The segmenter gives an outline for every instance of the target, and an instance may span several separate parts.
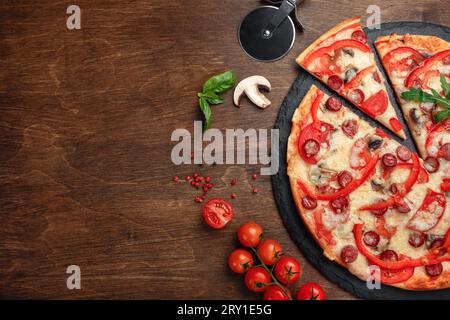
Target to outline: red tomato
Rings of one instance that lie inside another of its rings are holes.
[[[237,232],[237,236],[240,243],[245,246],[251,248],[258,246],[263,230],[261,226],[255,222],[251,221],[240,226]]]
[[[213,198],[206,203],[203,208],[203,216],[207,224],[211,227],[215,229],[219,229],[224,228],[226,224],[232,220],[233,216],[233,209],[230,203],[222,199],[218,198]]]
[[[246,250],[242,249],[237,249],[232,252],[231,253],[228,258],[228,264],[230,268],[233,272],[241,274],[245,272],[246,272],[249,267],[253,266],[254,263],[252,254]]]
[[[245,284],[250,291],[257,292],[262,292],[266,290],[271,280],[270,275],[264,268],[260,267],[256,267],[248,270],[245,276]]]
[[[264,293],[263,299],[266,300],[290,300],[291,293],[290,292],[287,288],[284,288],[284,290],[277,285],[272,285],[268,287]]]
[[[371,117],[376,117],[382,115],[387,110],[388,104],[388,98],[387,93],[383,90],[381,90],[376,93],[368,98],[361,104],[360,108]]]
[[[388,52],[382,59],[384,65],[390,74],[395,70],[399,72],[404,72],[409,73],[413,69],[417,67],[425,58],[419,52],[412,48],[408,47],[398,47]]]
[[[301,274],[301,267],[298,261],[291,257],[284,256],[279,260],[275,266],[274,273],[276,277],[281,283],[286,284],[291,284],[296,282],[299,278]]]
[[[301,287],[297,293],[297,300],[325,300],[325,295],[324,291],[321,287],[321,286],[315,283],[311,282],[306,284]]]
[[[282,248],[278,241],[270,239],[264,239],[260,244],[257,250],[257,252],[261,261],[267,265],[272,265],[276,263],[280,258],[282,254]]]

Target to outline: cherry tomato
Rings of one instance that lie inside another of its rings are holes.
[[[252,254],[246,250],[242,249],[237,249],[233,251],[232,251],[228,258],[228,264],[230,268],[233,272],[241,274],[246,272],[247,271],[249,267],[253,266],[254,263]]]
[[[297,293],[297,300],[325,300],[325,295],[324,291],[321,287],[321,286],[316,283],[311,282],[306,284],[301,287]]]
[[[266,264],[267,265],[272,265],[276,263],[280,258],[282,254],[282,248],[278,241],[270,239],[264,239],[260,244],[257,250],[257,252],[262,262]]]
[[[277,285],[272,285],[268,287],[264,293],[263,299],[266,300],[290,300],[291,293],[290,292],[287,288],[284,288],[284,290]]]
[[[240,243],[246,247],[252,248],[258,246],[263,230],[261,226],[255,222],[251,221],[240,226],[237,232],[237,236]]]
[[[250,291],[257,292],[262,292],[266,290],[270,282],[270,274],[262,267],[256,267],[248,270],[245,276],[245,284]]]
[[[294,258],[285,256],[280,259],[275,266],[274,273],[276,277],[281,283],[286,284],[291,284],[296,282],[299,278],[301,274],[301,267],[298,261]]]
[[[211,227],[215,229],[219,229],[224,228],[226,224],[232,220],[233,216],[233,209],[230,203],[222,199],[218,198],[213,198],[206,203],[203,208],[203,216],[207,224]]]

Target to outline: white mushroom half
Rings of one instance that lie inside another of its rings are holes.
[[[266,78],[261,76],[256,75],[243,79],[236,87],[234,93],[234,104],[238,107],[240,107],[240,101],[241,97],[245,94],[254,104],[261,108],[267,108],[271,103],[260,91],[260,87],[270,92],[271,88],[271,84]]]

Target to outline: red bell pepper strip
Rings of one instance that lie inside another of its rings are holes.
[[[313,61],[327,53],[341,49],[347,47],[351,47],[355,48],[364,52],[370,52],[370,49],[371,48],[359,41],[351,39],[344,39],[346,40],[341,40],[334,42],[331,46],[322,47],[314,51],[307,56],[303,64],[307,68]]]
[[[322,206],[318,208],[317,209],[313,214],[315,225],[316,231],[320,238],[321,238],[326,241],[329,245],[335,245],[336,243],[333,238],[332,233],[331,231],[326,229],[323,224],[323,220],[322,218],[325,211],[323,207]]]
[[[359,179],[354,179],[345,187],[333,193],[317,194],[311,191],[300,181],[298,181],[299,187],[309,196],[317,200],[332,200],[340,197],[344,197],[351,193],[365,182],[371,174],[375,168],[379,158],[379,154],[375,154],[368,163],[361,171],[361,175]]]
[[[372,73],[374,69],[374,67],[372,66],[366,67],[368,68],[363,69],[356,74],[349,82],[345,84],[342,91],[344,92],[348,92],[351,89],[359,86],[361,84],[360,83],[365,76]]]
[[[430,253],[420,258],[413,259],[409,260],[391,261],[386,261],[381,259],[376,255],[370,252],[365,246],[363,242],[363,224],[355,224],[353,230],[354,238],[356,246],[361,254],[367,258],[371,263],[377,265],[383,269],[396,270],[412,267],[416,267],[428,265],[436,264],[441,262],[450,261],[450,255],[436,257],[436,254]]]
[[[444,242],[442,247],[446,249],[448,249],[450,246],[450,228],[449,228],[446,233],[444,238]]]
[[[440,52],[429,58],[424,61],[421,66],[417,68],[412,72],[410,74],[405,81],[405,86],[406,88],[410,88],[414,82],[415,79],[419,77],[423,74],[425,73],[436,63],[450,55],[450,50],[447,50]]]
[[[315,98],[311,107],[311,115],[313,122],[315,128],[319,130],[320,130],[321,121],[318,119],[318,115],[317,114],[320,103],[324,95],[323,91],[317,90],[316,89],[317,93],[316,98]]]
[[[412,165],[411,169],[410,174],[407,179],[403,184],[398,187],[397,193],[387,200],[376,203],[363,206],[358,210],[362,211],[369,211],[378,210],[393,206],[400,201],[402,197],[408,193],[412,187],[416,182],[418,178],[420,170],[420,164],[419,159],[416,153],[413,153],[412,158]]]
[[[438,224],[443,215],[445,211],[446,205],[446,198],[444,194],[435,192],[429,188],[425,197],[420,207],[414,215],[412,216],[407,225],[408,228],[416,231],[423,232],[428,231]]]
[[[383,172],[382,177],[385,179],[390,177],[393,171],[397,169],[406,169],[411,170],[413,164],[409,163],[398,163],[395,167],[389,168],[385,168]],[[429,176],[427,171],[422,167],[420,167],[419,171],[418,180],[417,178],[418,183],[425,183],[429,181]]]

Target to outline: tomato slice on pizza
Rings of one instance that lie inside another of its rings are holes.
[[[376,40],[375,45],[398,99],[409,128],[421,155],[424,160],[425,168],[432,174],[441,178],[441,191],[448,191],[448,181],[450,181],[450,119],[436,119],[437,114],[444,109],[439,104],[432,102],[421,102],[402,99],[402,94],[414,88],[426,93],[444,96],[441,81],[441,77],[450,82],[450,43],[440,38],[434,36],[414,35],[404,35],[393,34],[380,37]]]
[[[411,290],[426,290],[450,287],[450,203],[440,185],[440,179],[425,168],[433,165],[421,160],[417,154],[396,142],[379,129],[373,127],[313,85],[293,115],[291,133],[288,140],[287,171],[290,180],[292,193],[300,216],[328,258],[337,262],[364,281],[371,277],[377,277],[384,284]],[[443,155],[438,147],[447,123],[434,127],[428,142],[435,151],[438,157]],[[347,83],[348,90],[352,90],[360,80],[356,77],[352,83]],[[417,58],[416,54],[410,50],[401,51],[412,59]],[[400,67],[405,70],[411,63],[400,60]],[[441,182],[450,189],[450,179]],[[366,75],[373,71],[363,69]]]
[[[342,22],[321,36],[298,56],[297,63],[310,73],[320,80],[360,109],[372,118],[378,121],[402,138],[405,138],[403,128],[389,99],[384,80],[375,61],[373,53],[367,42],[366,36],[360,23],[360,18],[356,17]]]

